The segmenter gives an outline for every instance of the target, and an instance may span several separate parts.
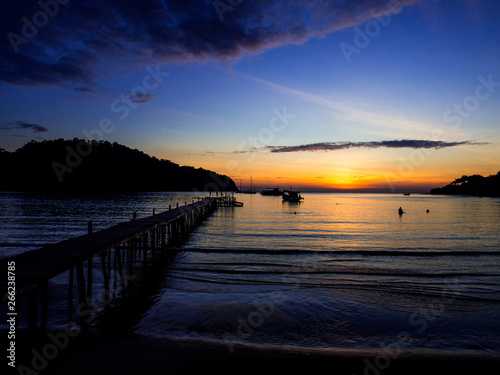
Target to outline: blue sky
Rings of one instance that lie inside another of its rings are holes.
[[[222,21],[211,0],[189,2],[149,0],[144,2],[88,1],[83,5],[61,0],[53,17],[47,17],[47,23],[15,53],[11,33],[22,36],[23,17],[34,22],[39,4],[23,1],[8,5],[0,17],[3,39],[0,60],[0,147],[11,151],[34,139],[101,137],[177,163],[212,169],[238,179],[253,178],[259,186],[281,183],[320,188],[427,189],[468,173],[492,174],[500,170],[499,159],[500,46],[500,5],[493,1],[366,0],[318,2],[280,1],[257,2],[244,1],[224,13]],[[370,142],[409,140],[435,142],[406,147],[391,142],[389,147],[364,147]],[[271,147],[294,146],[294,152],[270,152]],[[102,119],[111,120],[107,133],[98,131]],[[324,149],[324,143],[355,145]],[[54,10],[56,0],[48,0]]]

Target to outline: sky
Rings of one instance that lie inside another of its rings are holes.
[[[344,190],[397,192],[428,192],[430,188],[443,186],[463,175],[492,175],[500,171],[500,22],[500,3],[493,0],[340,0],[325,1],[177,0],[61,0],[19,1],[1,2],[0,13],[0,147],[12,152],[31,140],[72,139],[104,140],[118,143],[179,164],[205,168],[230,176],[237,184],[247,189],[251,178],[257,189],[279,186],[307,190]]]

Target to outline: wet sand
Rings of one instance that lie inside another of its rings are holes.
[[[333,374],[379,375],[384,374],[438,374],[459,372],[472,374],[484,372],[494,366],[500,366],[500,358],[479,352],[429,351],[408,351],[399,353],[392,359],[387,352],[373,350],[284,348],[279,346],[263,346],[235,344],[233,354],[223,342],[202,342],[190,340],[174,340],[155,338],[130,334],[122,337],[95,335],[75,339],[53,359],[49,361],[45,369],[40,374],[60,375],[141,374],[194,374],[215,371],[219,374],[251,373],[298,372]],[[25,359],[23,363],[29,364],[31,359]]]

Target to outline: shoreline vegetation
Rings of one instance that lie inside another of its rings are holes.
[[[12,153],[0,148],[0,160],[1,170],[0,191],[25,191],[102,192],[182,191],[238,191],[232,178],[205,169],[179,165],[167,160],[149,156],[141,151],[118,144],[105,141],[89,141],[76,138],[72,140],[59,139],[39,142],[33,140]]]
[[[486,197],[500,197],[500,170],[497,174],[484,177],[480,175],[463,176],[454,180],[452,183],[440,188],[435,188],[430,191],[430,194],[451,195],[483,196]]]

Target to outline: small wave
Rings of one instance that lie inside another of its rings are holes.
[[[150,331],[141,327],[140,331],[134,333],[138,340],[145,340],[152,339],[156,342],[162,342],[164,346],[171,345],[175,347],[181,347],[188,348],[193,352],[211,348],[215,350],[225,351],[230,349],[246,355],[253,354],[257,358],[273,358],[278,359],[283,358],[288,361],[292,358],[302,358],[323,360],[329,359],[328,363],[337,363],[341,366],[346,360],[353,364],[357,360],[361,361],[370,358],[375,358],[387,356],[387,349],[376,343],[364,342],[360,340],[352,341],[354,347],[343,345],[314,346],[303,343],[290,344],[285,342],[256,342],[229,335],[222,338],[207,335],[201,336],[187,333],[177,334],[170,332],[165,333],[156,331]],[[468,349],[458,349],[424,348],[410,347],[398,352],[398,358],[405,360],[418,360],[423,361],[430,360],[434,363],[444,363],[449,367],[458,362],[457,368],[468,361],[474,361],[476,367],[485,368],[484,364],[494,366],[499,363],[497,349],[491,352]]]
[[[35,247],[42,246],[42,244],[21,242],[0,242],[0,248],[5,247]]]
[[[329,249],[321,250],[282,249],[260,249],[242,248],[238,249],[224,248],[179,248],[178,251],[183,252],[227,253],[244,254],[288,255],[303,254],[357,254],[367,256],[406,256],[421,257],[444,256],[470,256],[487,255],[496,256],[500,255],[500,251],[496,250],[439,250],[437,251],[424,249],[420,250],[413,249],[409,250],[403,248],[396,250],[333,250]]]
[[[175,279],[207,284],[214,284],[230,286],[273,286],[277,288],[287,288],[291,290],[305,289],[309,290],[313,289],[354,290],[369,293],[394,293],[400,295],[434,298],[445,298],[460,301],[472,301],[481,302],[500,303],[500,299],[495,296],[455,293],[445,293],[441,288],[433,289],[426,285],[408,287],[408,284],[397,286],[390,282],[370,282],[359,280],[325,280],[326,282],[320,284],[316,281],[298,280],[293,279],[287,280],[260,279],[238,278],[207,278],[202,275],[183,275],[173,274],[168,277]],[[212,293],[219,293],[218,289]],[[205,289],[203,293],[209,293]]]
[[[432,273],[407,270],[399,271],[389,271],[374,269],[369,270],[365,269],[352,269],[346,270],[332,269],[305,270],[298,268],[295,271],[292,266],[290,270],[275,270],[235,269],[205,268],[207,267],[181,267],[171,267],[172,271],[202,272],[206,273],[227,274],[246,274],[269,275],[333,275],[337,274],[346,275],[357,275],[407,277],[423,277],[427,278],[454,277],[468,276],[477,277],[499,277],[499,273],[477,272],[446,272]],[[254,266],[252,263],[245,266],[250,267]]]

